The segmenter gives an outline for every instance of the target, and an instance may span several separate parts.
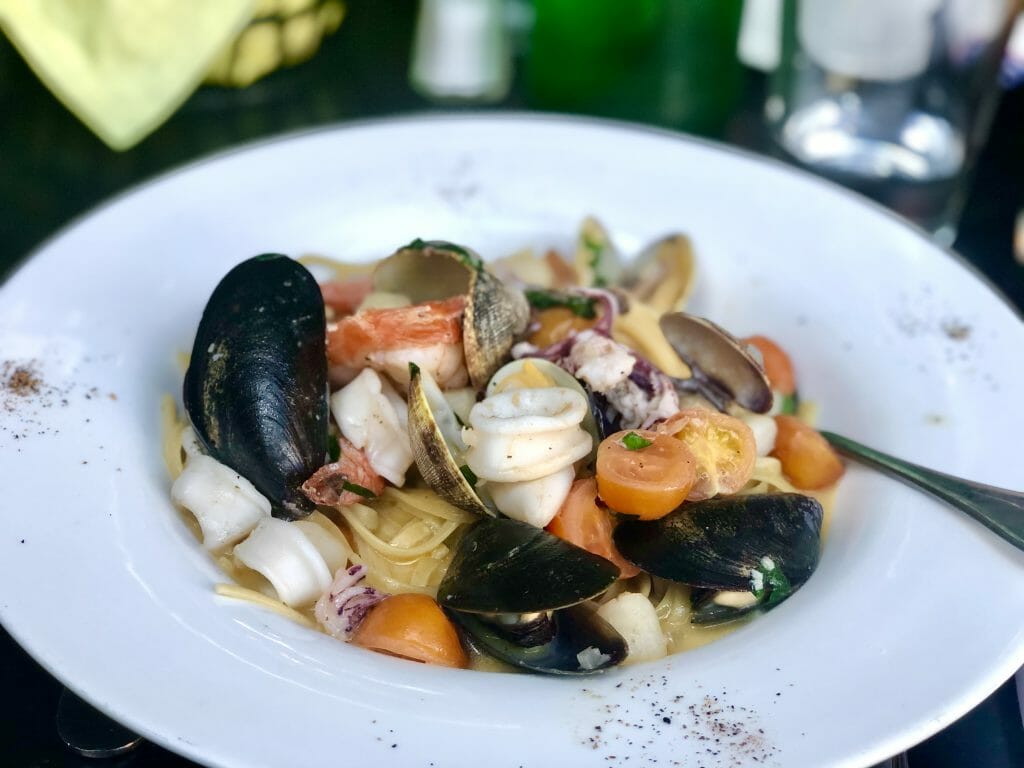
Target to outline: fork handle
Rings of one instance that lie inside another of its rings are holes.
[[[1019,549],[1024,550],[1024,493],[974,482],[936,471],[894,457],[832,432],[822,431],[822,435],[842,454],[915,486],[927,492],[967,514]]]

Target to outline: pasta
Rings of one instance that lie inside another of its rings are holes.
[[[270,480],[257,487],[223,464],[208,412],[189,410],[190,382],[186,378],[186,418],[169,395],[161,401],[162,456],[186,520],[228,579],[213,588],[220,597],[250,602],[346,641],[428,662],[458,666],[466,663],[450,637],[471,637],[475,668],[495,668],[494,657],[534,671],[593,672],[616,663],[646,660],[703,645],[788,597],[813,571],[837,476],[829,455],[790,450],[792,429],[811,429],[816,406],[790,391],[769,391],[774,381],[791,381],[772,369],[780,358],[748,347],[709,323],[680,313],[675,327],[661,323],[666,311],[679,309],[694,278],[688,240],[672,235],[650,251],[673,271],[660,280],[648,263],[631,275],[598,221],[586,220],[574,268],[550,251],[541,258],[524,251],[494,268],[506,281],[495,279],[468,249],[446,243],[415,241],[380,266],[344,264],[314,255],[300,260],[329,278],[319,287],[328,320],[326,351],[332,394],[325,452],[292,489],[298,496],[283,502]],[[795,504],[814,530],[794,532],[801,553],[762,551],[728,579],[689,579],[647,543],[649,536],[690,537],[675,549],[739,546],[716,538],[715,525],[676,522],[713,508],[735,517],[750,503],[783,517]],[[492,565],[498,572],[537,547],[579,564],[579,596],[548,606],[533,580],[553,577],[554,561],[520,570],[525,585],[498,589],[491,608],[465,607],[484,592]],[[565,659],[534,649],[520,658],[517,647],[544,646],[565,610],[601,639]],[[201,344],[202,328],[191,356],[181,358],[191,377],[225,356],[236,365],[229,341]],[[519,537],[496,562],[477,563],[467,586],[465,570],[493,535]],[[383,619],[389,595],[419,595],[400,616]],[[427,657],[408,645],[408,638],[428,631],[441,633]],[[502,608],[505,591],[541,600],[536,609]],[[773,401],[804,420],[782,421],[764,413]],[[468,287],[433,297],[430,286],[451,283]],[[630,294],[626,302],[601,287],[612,281]],[[588,284],[566,287],[565,277],[574,273]],[[815,480],[798,489],[791,473]],[[514,286],[523,274],[534,283],[524,290]],[[724,358],[726,373],[708,368]],[[260,386],[284,387],[280,376]],[[394,276],[412,274],[406,286]]]

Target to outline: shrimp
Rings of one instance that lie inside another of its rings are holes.
[[[463,295],[448,299],[389,309],[366,309],[328,326],[327,355],[332,368],[355,370],[366,366],[385,373],[401,386],[408,386],[410,362],[430,372],[442,388],[457,388],[465,385],[468,380],[462,344],[462,318],[466,301]]]
[[[343,437],[339,437],[340,453],[338,460],[322,467],[300,486],[304,494],[315,504],[338,508],[366,500],[366,493],[379,496],[384,488],[384,481],[373,469],[364,453]]]

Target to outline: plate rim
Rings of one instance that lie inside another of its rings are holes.
[[[922,238],[966,269],[998,298],[1023,323],[1024,307],[1019,307],[976,265],[952,246],[935,242],[927,230],[875,200],[859,194],[840,184],[780,158],[727,142],[655,125],[614,118],[559,112],[533,112],[525,110],[472,110],[463,112],[441,111],[404,112],[400,114],[363,117],[288,130],[212,150],[159,171],[107,196],[74,215],[12,262],[0,283],[0,289],[34,258],[66,233],[84,221],[147,188],[203,165],[270,145],[322,134],[397,124],[421,122],[466,122],[485,121],[506,122],[569,123],[643,133],[702,146],[711,150],[739,156],[797,176],[831,190],[861,206],[866,206]]]

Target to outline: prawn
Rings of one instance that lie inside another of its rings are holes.
[[[465,296],[457,296],[445,300],[431,301],[404,307],[384,309],[365,309],[327,326],[327,355],[331,367],[353,370],[369,367],[386,374],[401,386],[408,386],[410,362],[430,372],[442,388],[457,388],[465,385],[468,380],[462,344],[462,319],[466,302]]]
[[[338,460],[323,466],[301,485],[301,490],[314,504],[338,508],[365,501],[367,492],[375,496],[380,495],[384,488],[384,481],[373,469],[364,453],[343,437],[339,437],[340,452]]]

